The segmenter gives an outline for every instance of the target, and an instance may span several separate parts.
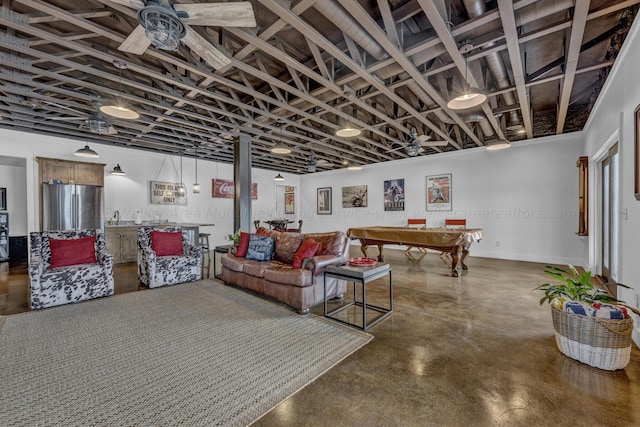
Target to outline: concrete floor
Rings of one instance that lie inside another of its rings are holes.
[[[595,369],[565,357],[556,348],[549,306],[539,306],[540,293],[531,291],[535,286],[548,281],[541,264],[469,257],[467,263],[470,269],[457,278],[450,277],[448,265],[433,251],[417,263],[407,260],[401,251],[385,250],[386,261],[392,264],[394,289],[394,314],[366,331],[375,337],[371,342],[256,421],[255,426],[546,426],[554,425],[640,426],[640,351],[633,345],[631,361],[625,370],[612,372]],[[26,289],[28,280],[25,274],[13,274],[0,267],[0,315],[27,310]],[[134,263],[115,268],[116,294],[139,290]],[[382,305],[388,296],[386,278],[368,284],[368,301]],[[311,313],[322,315],[322,306],[317,306]],[[357,248],[352,248],[352,256],[361,256]],[[208,265],[205,274],[213,275]]]

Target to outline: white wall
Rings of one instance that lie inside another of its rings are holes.
[[[210,240],[211,245],[228,244],[227,235],[233,232],[233,199],[212,198],[212,178],[233,180],[233,166],[229,164],[198,160],[198,180],[201,185],[200,194],[192,194],[191,188],[195,178],[195,162],[193,158],[183,158],[183,180],[188,190],[186,206],[150,204],[149,181],[179,181],[180,157],[174,156],[172,165],[171,158],[163,154],[90,143],[91,148],[98,152],[101,157],[94,159],[83,159],[73,155],[76,150],[84,146],[84,142],[0,129],[0,154],[9,156],[25,158],[27,181],[24,185],[28,209],[25,229],[29,231],[39,230],[39,218],[37,168],[36,156],[88,162],[105,163],[105,220],[111,217],[116,209],[120,212],[121,220],[133,220],[137,210],[141,211],[143,219],[151,220],[155,214],[168,221],[216,225],[209,227],[202,227],[202,231],[211,233]],[[252,218],[266,220],[276,217],[275,208],[276,186],[273,180],[276,172],[253,168],[253,181],[258,183],[258,199],[252,201]],[[298,175],[283,173],[285,180],[277,183],[299,187]],[[118,162],[127,176],[115,176],[108,174]]]
[[[3,164],[0,161],[0,187],[7,188],[7,211],[9,214],[9,236],[27,236],[27,219],[26,215],[27,209],[26,182],[26,168],[24,160],[16,158],[9,158],[8,164]],[[14,160],[23,160],[17,162]],[[23,163],[20,165],[15,163]]]
[[[639,307],[640,280],[640,264],[637,260],[637,252],[640,247],[638,240],[640,233],[640,202],[634,198],[634,158],[635,154],[634,119],[634,111],[640,103],[640,87],[638,83],[638,71],[640,67],[640,53],[638,49],[640,42],[640,22],[636,19],[621,51],[585,127],[586,135],[586,153],[590,159],[590,203],[590,218],[597,217],[597,206],[595,202],[598,197],[595,184],[597,165],[592,158],[605,149],[608,141],[617,140],[619,144],[620,173],[619,177],[620,211],[619,255],[618,264],[619,268],[617,280],[634,288],[630,290],[622,288],[618,288],[618,297],[635,307]],[[596,230],[597,225],[591,222],[590,229],[589,245],[585,250],[589,260],[590,268],[596,269],[598,265]],[[640,323],[636,317],[634,339],[636,343],[640,343]]]
[[[467,218],[468,227],[482,227],[485,232],[485,239],[472,247],[472,255],[486,257],[542,262],[582,264],[583,242],[575,235],[578,225],[578,171],[575,165],[583,150],[583,134],[576,133],[558,137],[537,139],[533,141],[513,144],[512,148],[492,152],[482,148],[440,154],[367,166],[360,171],[341,170],[306,175],[300,178],[302,190],[300,217],[305,220],[304,231],[340,230],[367,225],[405,225],[407,218],[427,218],[427,226],[443,226],[445,217]],[[440,212],[426,212],[426,176],[452,172],[452,211]],[[405,212],[385,212],[383,204],[383,180],[405,179]],[[368,208],[342,208],[341,196],[342,186],[368,185]],[[316,215],[316,191],[317,187],[332,187],[333,215]]]

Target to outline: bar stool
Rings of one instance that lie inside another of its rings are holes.
[[[199,244],[203,251],[204,252],[205,249],[207,253],[208,256],[209,254],[210,248],[209,243],[209,239],[210,233],[199,233]]]

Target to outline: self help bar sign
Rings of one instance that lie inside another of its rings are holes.
[[[187,205],[186,190],[182,194],[179,192],[180,184],[178,183],[162,182],[156,181],[150,181],[150,202],[153,204],[178,205]]]

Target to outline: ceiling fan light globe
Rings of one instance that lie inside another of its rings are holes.
[[[140,10],[137,15],[138,22],[144,27],[146,36],[156,48],[164,50],[175,51],[179,48],[180,39],[184,37],[186,33],[186,28],[177,15],[173,7],[168,7],[155,3],[148,2],[146,7]]]
[[[420,150],[420,145],[411,143],[406,148],[406,152],[410,157],[414,157],[418,155]]]

